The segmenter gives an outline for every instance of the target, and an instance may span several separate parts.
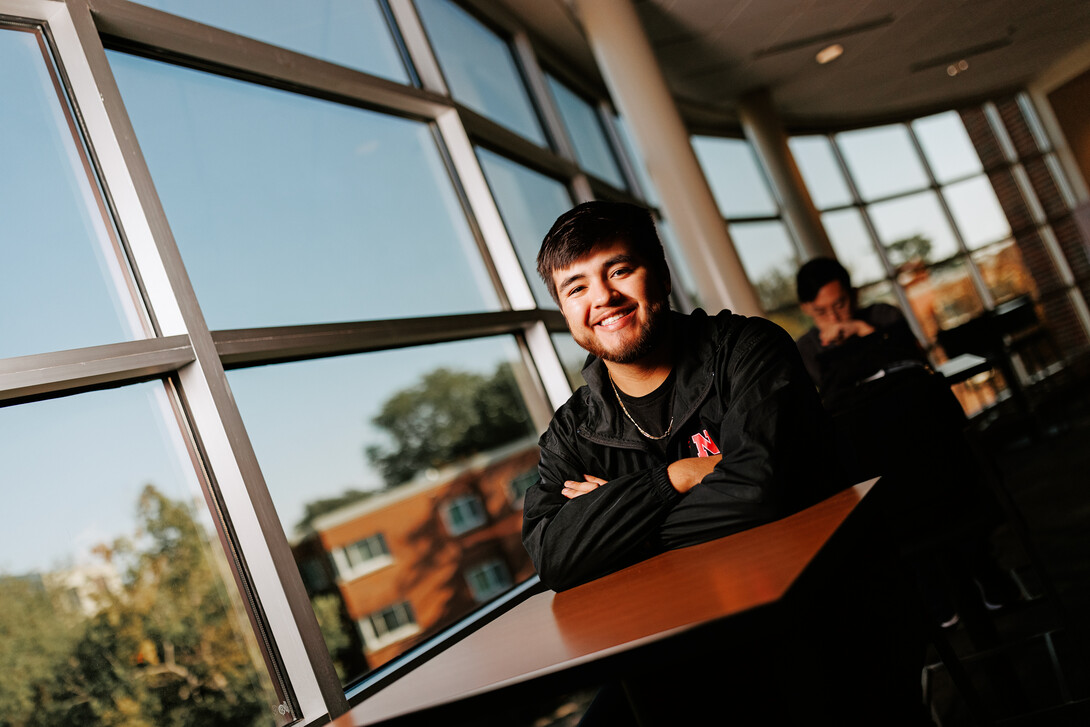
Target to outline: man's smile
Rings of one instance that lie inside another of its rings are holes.
[[[610,315],[598,321],[595,326],[611,330],[621,327],[628,317],[635,312],[635,308],[631,308]]]

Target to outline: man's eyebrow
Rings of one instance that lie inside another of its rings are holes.
[[[576,281],[586,276],[583,272],[578,272],[566,278],[557,286],[557,290],[564,290],[567,286]]]

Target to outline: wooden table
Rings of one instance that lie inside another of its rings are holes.
[[[820,503],[784,519],[700,545],[669,552],[565,592],[539,592],[370,697],[333,723],[338,727],[361,727],[503,690],[607,661],[612,657],[634,654],[653,644],[668,642],[705,624],[729,620],[782,599],[870,491],[876,479],[845,490]]]

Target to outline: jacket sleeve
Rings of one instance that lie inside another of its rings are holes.
[[[721,416],[715,429],[722,459],[713,472],[677,503],[660,527],[661,547],[674,548],[706,541],[776,519],[831,493],[839,482],[828,418],[793,341],[784,330],[764,319],[749,318],[735,341],[721,349],[716,362],[714,394],[720,398]]]
[[[543,584],[558,592],[588,581],[648,556],[648,546],[664,516],[681,496],[670,484],[664,465],[614,478],[591,492],[570,500],[561,493],[565,480],[584,480],[584,473],[608,478],[608,473],[584,472],[584,465],[554,432],[550,431],[541,439],[539,473],[539,481],[527,491],[524,502],[523,541]]]

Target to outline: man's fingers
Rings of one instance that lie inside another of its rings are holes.
[[[607,484],[607,480],[594,476],[585,474],[584,477],[586,481],[590,483],[594,483],[598,485],[602,485]]]
[[[605,481],[598,478],[593,478],[599,481],[587,481],[583,482],[575,481],[566,481],[561,493],[566,497],[572,499],[581,495],[586,494],[598,488],[601,484],[605,484]]]

